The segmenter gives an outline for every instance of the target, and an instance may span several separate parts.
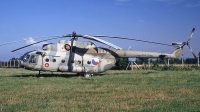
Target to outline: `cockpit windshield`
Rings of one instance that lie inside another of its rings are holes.
[[[24,54],[24,55],[19,58],[19,60],[25,60],[23,59],[27,58],[27,54],[33,51],[30,51]],[[30,58],[30,55],[29,56]],[[28,61],[28,60],[27,59],[27,61]]]
[[[36,56],[34,55],[32,55],[29,60],[29,63],[36,63]]]
[[[31,55],[26,55],[23,59],[24,62],[27,62],[29,60],[30,56]]]

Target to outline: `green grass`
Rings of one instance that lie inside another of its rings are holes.
[[[94,75],[93,77],[87,78],[81,77],[74,74],[65,74],[57,73],[54,75],[48,75],[43,78],[37,78],[36,76],[38,72],[24,70],[22,69],[0,69],[0,111],[38,111],[42,112],[46,111],[50,112],[59,111],[125,111],[200,111],[200,70],[182,71],[158,71],[150,70],[118,71],[111,70],[106,72],[102,74]]]

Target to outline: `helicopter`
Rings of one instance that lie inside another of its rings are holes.
[[[116,37],[112,36],[98,35],[95,36],[78,34],[77,35],[75,31],[71,34],[64,35],[60,36],[56,36],[52,38],[33,43],[19,48],[12,51],[14,52],[27,47],[43,42],[50,40],[62,38],[66,38],[70,37],[70,40],[60,40],[59,43],[51,43],[42,45],[42,50],[36,50],[27,52],[19,59],[20,67],[24,68],[28,70],[39,71],[38,75],[40,75],[40,71],[61,72],[74,72],[78,74],[84,75],[85,77],[89,77],[95,74],[104,72],[111,69],[115,64],[118,58],[160,58],[162,59],[167,58],[177,58],[182,51],[184,46],[187,45],[191,51],[195,58],[197,58],[195,54],[189,44],[191,38],[192,38],[195,28],[193,28],[191,32],[187,41],[185,42],[174,42],[170,45],[161,43],[154,42],[142,40],[130,38]],[[125,50],[113,44],[108,42],[101,39],[99,39],[104,37],[109,38],[113,38],[138,41],[164,45],[177,47],[172,53],[151,52],[130,50]],[[81,37],[83,38],[101,43],[109,46],[108,48],[102,47],[97,47],[93,42],[87,41],[82,41],[77,39]]]

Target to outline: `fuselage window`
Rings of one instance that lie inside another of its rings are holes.
[[[81,64],[81,62],[82,61],[78,60],[78,63]]]
[[[44,44],[42,47],[43,50],[47,50],[47,45],[49,44]]]
[[[56,59],[51,60],[54,62],[56,62]]]
[[[29,63],[36,63],[36,59],[35,55],[32,55],[30,58]]]
[[[49,62],[49,59],[47,58],[44,60],[47,62]]]
[[[87,61],[87,64],[91,64],[91,61]]]
[[[60,61],[63,63],[65,63],[65,60],[63,59]]]

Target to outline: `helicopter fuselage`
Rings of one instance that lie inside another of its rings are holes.
[[[101,48],[95,46],[92,42],[74,41],[73,45],[71,45],[71,41],[62,40],[58,43],[54,44],[47,44],[43,45],[43,50],[41,51],[34,51],[26,53],[25,54],[20,61],[22,67],[26,69],[40,71],[51,71],[66,72],[87,73],[98,73],[106,71],[110,69],[115,65],[116,59],[108,50]],[[69,47],[72,46],[74,47]],[[71,52],[69,51],[72,50]]]

